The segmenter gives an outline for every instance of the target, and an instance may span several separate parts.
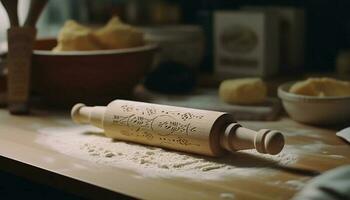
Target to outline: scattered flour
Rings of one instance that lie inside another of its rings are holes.
[[[329,155],[327,156],[333,158],[337,159],[341,159],[346,158],[344,156],[340,155]]]
[[[290,186],[296,189],[296,190],[300,190],[301,189],[306,185],[305,181],[297,180],[288,180],[290,181],[286,181],[285,183]]]
[[[320,134],[313,130],[309,130],[293,128],[284,128],[283,133],[284,134],[287,136],[299,136],[308,137],[316,139],[319,139],[323,137]]]
[[[232,193],[221,193],[220,195],[220,199],[226,200],[230,200],[235,199],[235,195]]]
[[[278,185],[280,187],[288,188],[296,190],[301,190],[306,184],[308,180],[307,178],[299,178],[299,179],[284,181],[277,181],[269,182],[269,184],[276,186]]]
[[[132,169],[144,176],[153,176],[170,177],[174,176],[181,177],[187,177],[201,179],[218,179],[230,176],[254,176],[263,172],[266,176],[266,171],[270,171],[273,175],[273,167],[286,166],[296,162],[297,158],[296,154],[286,153],[288,146],[279,154],[275,156],[260,154],[253,150],[245,150],[234,154],[230,154],[220,158],[214,158],[161,149],[156,147],[146,146],[114,140],[104,136],[102,130],[91,126],[75,126],[41,128],[38,129],[39,135],[36,141],[39,143],[64,154],[97,163],[121,168]]]

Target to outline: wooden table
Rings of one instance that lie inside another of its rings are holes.
[[[273,176],[262,176],[254,178],[229,178],[220,180],[198,181],[182,178],[167,179],[161,178],[140,178],[134,171],[93,163],[74,157],[62,154],[36,142],[35,138],[40,134],[32,128],[34,123],[43,126],[57,126],[57,120],[71,121],[68,114],[55,114],[48,112],[35,112],[29,116],[12,116],[4,109],[0,109],[0,169],[29,179],[33,181],[46,184],[84,197],[95,198],[111,198],[126,196],[147,199],[233,199],[279,199],[290,199],[300,188],[286,187],[282,184],[269,184],[272,180],[278,183],[285,183],[291,180],[301,180],[305,182],[319,173],[346,164],[350,164],[350,145],[336,136],[334,130],[303,125],[286,118],[272,122],[240,122],[245,126],[255,129],[265,128],[276,129],[287,132],[285,141],[289,145],[300,145],[306,148],[308,144],[317,143],[326,144],[326,148],[317,149],[311,153],[300,151],[298,161],[289,167],[274,168],[275,172]],[[305,130],[295,135],[293,130]],[[84,166],[83,169],[75,166]]]

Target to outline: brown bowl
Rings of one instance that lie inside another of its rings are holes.
[[[56,45],[56,41],[52,39],[43,39],[37,41],[33,55],[32,75],[33,83],[33,91],[38,94],[51,105],[64,105],[69,106],[78,102],[85,102],[91,104],[105,104],[114,99],[130,97],[134,88],[150,69],[152,64],[154,55],[157,48],[155,45],[147,44],[141,47],[113,50],[79,51],[61,52],[52,52],[51,49]]]

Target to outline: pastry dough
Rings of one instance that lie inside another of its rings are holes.
[[[93,31],[89,28],[79,24],[73,20],[68,20],[64,25],[62,29],[60,30],[57,41],[58,41],[58,45],[52,50],[57,52],[60,51],[77,51],[96,50],[101,49],[101,46],[99,45],[97,40],[93,34]]]
[[[241,79],[232,79],[223,81],[220,86],[219,91],[219,95],[221,100],[227,103],[234,104],[254,104],[263,102],[266,98],[267,94],[267,90],[266,86],[262,80],[258,78],[243,78]]]
[[[99,29],[94,33],[97,38],[104,48],[109,49],[113,49],[128,48],[132,47],[141,46],[144,44],[144,38],[143,33],[139,30],[129,25],[122,23],[117,17],[113,17],[105,26],[100,29]]]
[[[350,94],[350,82],[337,80],[332,78],[309,78],[309,79],[295,83],[290,89],[289,91],[292,93],[303,95],[312,96],[324,97],[325,96],[349,96]]]
[[[57,52],[62,51],[81,51],[92,50],[113,49],[117,49],[135,47],[144,45],[144,40],[143,33],[139,30],[129,25],[122,23],[117,17],[113,17],[105,26],[99,29],[95,30],[79,24],[73,20],[68,20],[60,31],[57,39],[58,43],[56,47],[52,50]]]

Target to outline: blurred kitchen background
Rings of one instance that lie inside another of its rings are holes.
[[[50,0],[48,5],[39,23],[39,36],[50,36],[55,35],[66,19],[74,19],[82,23],[89,24],[103,24],[109,19],[111,15],[117,15],[126,22],[140,26],[148,26],[176,24],[184,24],[199,25],[203,30],[205,34],[206,48],[204,62],[201,63],[201,71],[209,72],[213,70],[214,55],[213,48],[213,19],[214,13],[221,10],[230,11],[235,11],[249,7],[258,7],[267,8],[272,6],[283,7],[287,7],[291,9],[302,9],[305,13],[305,27],[304,31],[305,35],[305,61],[301,67],[302,70],[313,71],[334,71],[336,68],[336,63],[337,57],[341,56],[350,46],[350,14],[348,10],[350,6],[350,1],[344,0],[276,0],[269,0],[265,1],[259,0],[202,0],[198,1],[178,0],[87,0]],[[5,32],[9,23],[7,19],[3,8],[0,6],[0,41],[5,40]],[[20,0],[19,6],[20,20],[25,16],[29,1],[24,0]]]

